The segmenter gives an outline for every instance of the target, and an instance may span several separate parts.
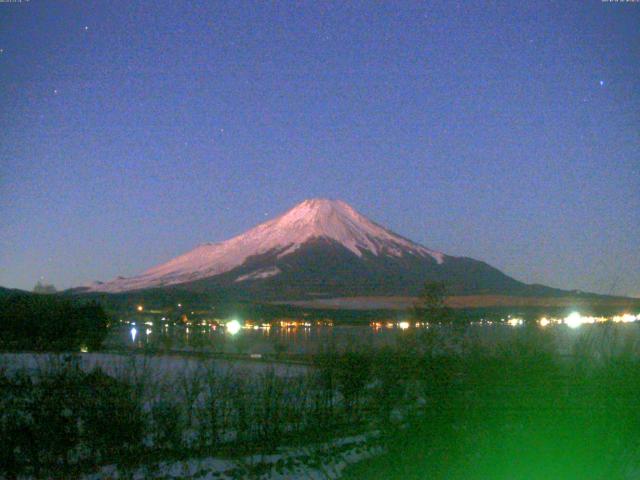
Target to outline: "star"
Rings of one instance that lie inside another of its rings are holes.
[[[57,95],[59,91],[56,89],[53,90],[54,95]]]
[[[605,82],[604,80],[600,80],[599,83],[599,84],[602,88],[603,86],[604,88]]]
[[[89,27],[85,25],[84,28],[85,31],[88,31]]]

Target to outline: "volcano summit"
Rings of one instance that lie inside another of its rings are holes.
[[[341,200],[313,199],[304,201],[282,215],[227,241],[203,244],[182,255],[130,278],[120,277],[107,283],[95,282],[85,290],[115,293],[137,290],[175,287],[196,291],[216,291],[269,299],[309,298],[362,295],[415,295],[426,280],[443,281],[451,294],[482,294],[537,295],[557,291],[547,287],[527,285],[512,278],[483,262],[464,257],[456,257],[432,250],[409,240],[373,222]]]

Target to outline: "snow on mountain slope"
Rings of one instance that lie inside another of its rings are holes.
[[[107,283],[95,283],[89,286],[89,290],[98,291],[116,292],[184,283],[225,273],[241,265],[250,257],[267,253],[275,253],[281,258],[295,251],[308,241],[317,238],[329,239],[339,243],[359,257],[366,252],[376,256],[384,255],[394,257],[401,257],[407,254],[423,257],[431,257],[440,265],[444,260],[446,255],[425,248],[394,233],[369,220],[343,201],[321,199],[305,200],[279,217],[259,225],[241,235],[219,243],[201,245],[189,252],[131,278],[119,278]],[[281,272],[275,268],[268,271],[256,272],[240,277],[236,281],[269,277]]]
[[[257,270],[248,274],[242,275],[236,278],[235,282],[241,282],[247,280],[264,279],[281,273],[281,270],[277,267],[273,267],[265,269]]]

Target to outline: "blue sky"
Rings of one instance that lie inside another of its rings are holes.
[[[309,197],[341,198],[372,219],[431,248],[484,260],[523,281],[608,293],[640,295],[640,29],[640,3],[573,2],[213,2],[33,1],[0,5],[0,285],[30,289],[40,277],[60,288],[137,273],[202,243],[227,239]]]

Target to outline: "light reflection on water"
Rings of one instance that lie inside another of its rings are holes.
[[[335,325],[309,324],[301,326],[281,325],[276,322],[272,325],[255,325],[229,329],[222,325],[189,325],[147,322],[145,328],[138,329],[132,324],[123,323],[112,328],[107,341],[107,347],[124,348],[149,348],[161,350],[190,350],[217,353],[252,354],[311,354],[328,349],[345,350],[357,348],[376,348],[409,344],[430,335],[451,340],[451,343],[460,343],[460,339],[477,341],[489,345],[497,343],[519,334],[524,328],[521,323],[506,321],[502,323],[490,322],[478,323],[464,327],[448,325],[409,325],[405,322],[394,324]],[[548,332],[555,346],[561,352],[568,353],[579,336],[585,334],[603,332],[608,326],[587,324],[577,329],[562,325],[552,325],[539,323],[538,330]],[[616,330],[628,336],[640,337],[640,323],[609,325]]]
[[[359,326],[329,326],[321,325],[295,328],[275,326],[268,328],[243,328],[236,330],[233,326],[230,331],[223,326],[179,325],[162,324],[149,326],[143,330],[127,324],[112,327],[107,342],[107,347],[153,347],[166,350],[179,350],[188,349],[230,353],[312,353],[329,346],[340,348],[380,345],[387,343],[394,335],[382,336],[374,329],[367,325]]]

